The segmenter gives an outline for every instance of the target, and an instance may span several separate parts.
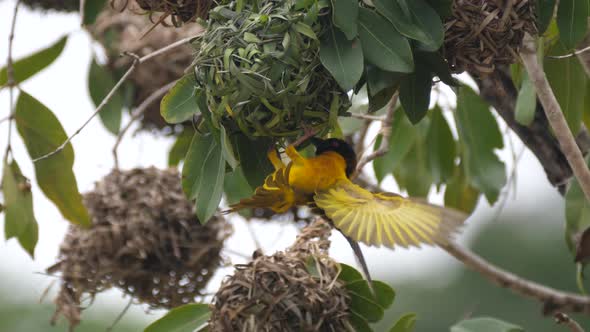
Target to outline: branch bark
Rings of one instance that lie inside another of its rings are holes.
[[[480,90],[481,96],[490,103],[511,129],[537,158],[544,169],[549,182],[563,194],[566,190],[566,185],[573,174],[565,156],[561,151],[558,141],[552,134],[542,106],[538,103],[533,122],[528,126],[520,125],[515,119],[515,108],[518,92],[507,69],[500,67],[488,76],[480,78],[472,74]],[[590,149],[590,137],[584,127],[576,139],[578,146],[584,154]]]
[[[524,39],[521,51],[521,58],[525,66],[537,93],[538,98],[543,106],[544,111],[558,141],[562,151],[566,158],[586,197],[590,202],[590,171],[585,162],[582,154],[568,126],[564,116],[546,77],[538,61],[534,38],[527,34]]]
[[[576,312],[590,314],[590,297],[583,296],[576,294],[557,290],[524,278],[518,276],[512,273],[495,266],[481,257],[470,251],[452,242],[440,246],[469,268],[479,273],[498,286],[507,288],[522,296],[539,300],[544,304],[542,312],[546,315],[556,312]]]

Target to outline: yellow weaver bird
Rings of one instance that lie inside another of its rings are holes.
[[[351,182],[349,178],[356,168],[357,160],[355,152],[349,144],[342,140],[333,138],[324,140],[312,137],[311,142],[316,148],[316,155],[311,158],[306,158],[299,154],[294,145],[287,146],[285,152],[291,161],[285,166],[274,148],[267,154],[276,171],[266,177],[264,184],[256,189],[254,195],[230,206],[226,213],[246,208],[268,208],[277,213],[287,212],[292,206],[307,205],[319,208],[343,234],[353,240],[372,246],[393,248],[397,246],[408,247],[423,244],[445,244],[466,218],[462,213],[391,193],[383,192],[373,193]]]

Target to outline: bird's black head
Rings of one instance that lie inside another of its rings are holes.
[[[333,151],[341,155],[344,159],[346,163],[346,167],[345,171],[348,178],[353,172],[356,168],[357,162],[356,154],[353,149],[348,143],[343,140],[334,138],[326,139],[327,140],[312,137],[311,142],[316,148],[316,156],[329,151]]]

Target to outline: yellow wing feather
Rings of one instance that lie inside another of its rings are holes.
[[[295,192],[289,184],[289,178],[291,167],[291,163],[287,167],[283,167],[278,169],[270,175],[266,177],[263,185],[256,188],[254,195],[248,198],[240,200],[240,202],[232,205],[230,205],[230,209],[224,211],[225,214],[237,211],[244,208],[269,208],[277,213],[285,213],[293,206],[307,203],[307,200],[299,194]]]
[[[391,248],[398,245],[402,247],[440,244],[446,243],[452,235],[467,217],[459,212],[410,199],[389,193],[372,193],[354,184],[348,180],[341,180],[334,186],[324,191],[316,193],[314,197],[315,204],[333,221],[335,227],[354,240],[378,247],[383,246]]]

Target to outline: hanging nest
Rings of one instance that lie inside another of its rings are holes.
[[[312,127],[319,131],[328,129],[335,124],[338,115],[343,115],[350,106],[349,98],[319,61],[319,39],[324,32],[328,18],[311,10],[296,7],[294,1],[274,0],[263,0],[259,5],[260,10],[255,10],[249,3],[240,11],[233,10],[232,4],[218,6],[211,11],[207,31],[200,41],[199,50],[194,62],[197,84],[206,94],[213,121],[222,124],[231,131],[240,130],[248,136],[293,137],[298,135],[303,127]]]
[[[211,6],[214,5],[213,0],[136,0],[141,9],[147,11],[150,15],[150,20],[155,23],[165,17],[169,16],[174,26],[178,27],[187,22],[194,21],[198,18],[206,19]],[[162,13],[159,19],[153,19],[153,14],[157,12]]]
[[[179,28],[167,28],[161,25],[156,26],[152,31],[143,36],[154,25],[146,17],[135,14],[137,3],[131,1],[123,12],[113,8],[122,7],[116,3],[106,8],[99,16],[95,24],[88,28],[92,36],[105,48],[108,58],[108,68],[112,70],[116,77],[120,77],[132,64],[133,58],[126,56],[120,56],[122,52],[127,51],[142,57],[182,39],[197,35],[205,29],[197,24],[187,24]],[[185,45],[160,55],[138,66],[129,78],[132,94],[131,107],[136,107],[161,87],[182,77],[194,58],[194,51],[191,46]],[[174,131],[174,127],[168,125],[160,115],[160,97],[148,106],[141,120],[142,128],[146,130],[162,130],[169,133]]]
[[[60,12],[75,12],[79,11],[79,0],[21,0],[22,3],[28,7],[34,10],[48,10]]]
[[[221,263],[220,253],[225,239],[231,234],[231,228],[224,219],[215,217],[202,226],[195,216],[193,206],[185,197],[181,188],[179,173],[174,169],[162,170],[147,168],[122,172],[114,171],[97,184],[95,190],[84,195],[84,201],[92,218],[92,227],[87,229],[71,226],[61,246],[58,262],[48,269],[48,273],[61,273],[62,287],[55,301],[57,307],[53,322],[61,313],[74,327],[80,320],[82,295],[87,294],[92,298],[98,293],[114,286],[138,300],[154,308],[170,308],[195,301]]]
[[[534,0],[454,0],[452,4],[452,16],[448,18],[445,24],[445,31],[444,52],[453,72],[457,73],[465,71],[481,75],[489,74],[495,69],[496,65],[511,64],[517,61],[519,49],[522,45],[522,40],[525,32],[536,35]]]
[[[213,300],[210,324],[210,331],[216,332],[235,331],[251,332],[268,331],[340,331],[353,330],[349,322],[349,298],[343,283],[337,279],[339,269],[338,264],[327,255],[331,226],[321,219],[304,229],[295,242],[286,252],[279,252],[271,256],[255,255],[252,262],[246,265],[236,265],[236,272],[224,281]]]

